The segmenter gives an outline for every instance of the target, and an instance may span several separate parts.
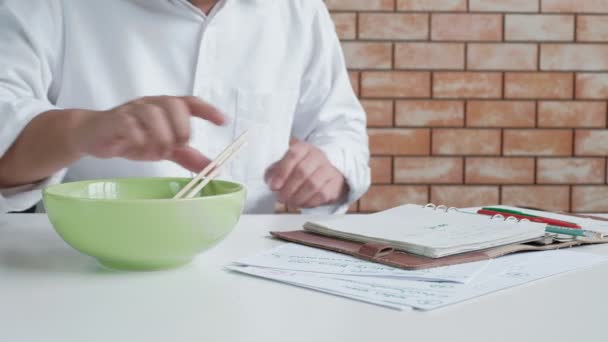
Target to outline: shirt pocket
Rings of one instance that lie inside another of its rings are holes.
[[[288,148],[295,109],[297,102],[297,91],[286,90],[260,91],[255,90],[239,89],[237,93],[235,123],[235,137],[247,130],[249,131],[246,146],[235,156],[233,173],[235,177],[248,183],[263,183],[266,169],[275,162],[281,159]]]

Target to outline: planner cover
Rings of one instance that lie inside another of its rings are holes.
[[[320,248],[353,256],[362,259],[408,270],[422,269],[470,262],[491,259],[518,252],[551,250],[588,244],[607,243],[608,239],[596,240],[575,239],[568,241],[543,241],[539,240],[533,243],[515,244],[501,246],[479,251],[468,252],[439,258],[431,258],[396,250],[389,245],[374,243],[364,243],[326,236],[302,230],[281,232],[275,231],[270,234],[276,238],[313,247]]]

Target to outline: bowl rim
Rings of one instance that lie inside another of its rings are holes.
[[[172,199],[174,198],[142,199],[98,199],[72,196],[53,192],[54,188],[58,188],[67,184],[72,184],[79,183],[83,184],[100,182],[137,181],[153,180],[180,181],[189,181],[193,178],[183,177],[115,177],[117,178],[97,179],[85,180],[61,183],[50,185],[43,189],[43,198],[49,196],[59,198],[70,199],[88,202],[99,202],[122,203],[133,203],[152,202],[156,203],[171,202],[178,202],[201,201],[210,200],[216,198],[228,197],[229,196],[246,191],[246,186],[239,182],[219,179],[215,179],[210,182],[218,182],[234,184],[238,186],[238,190],[224,194],[200,197]]]

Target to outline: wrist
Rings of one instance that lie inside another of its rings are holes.
[[[65,142],[67,151],[76,159],[80,159],[87,154],[88,139],[90,134],[87,129],[88,123],[95,111],[76,109],[70,109],[68,110],[64,110],[66,129]]]

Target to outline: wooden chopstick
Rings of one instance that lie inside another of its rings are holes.
[[[208,165],[173,197],[174,199],[185,198],[192,198],[212,179],[219,173],[219,168],[234,155],[237,153],[244,144],[246,136],[248,131],[245,131],[237,137],[237,139],[227,147]],[[196,186],[202,179],[203,181],[197,186]]]
[[[243,142],[235,146],[235,148],[230,155],[226,157],[224,161],[215,168],[193,189],[187,194],[186,194],[184,198],[192,198],[196,196],[207,184],[217,176],[220,170],[221,164],[222,164],[238,152],[246,143]]]

